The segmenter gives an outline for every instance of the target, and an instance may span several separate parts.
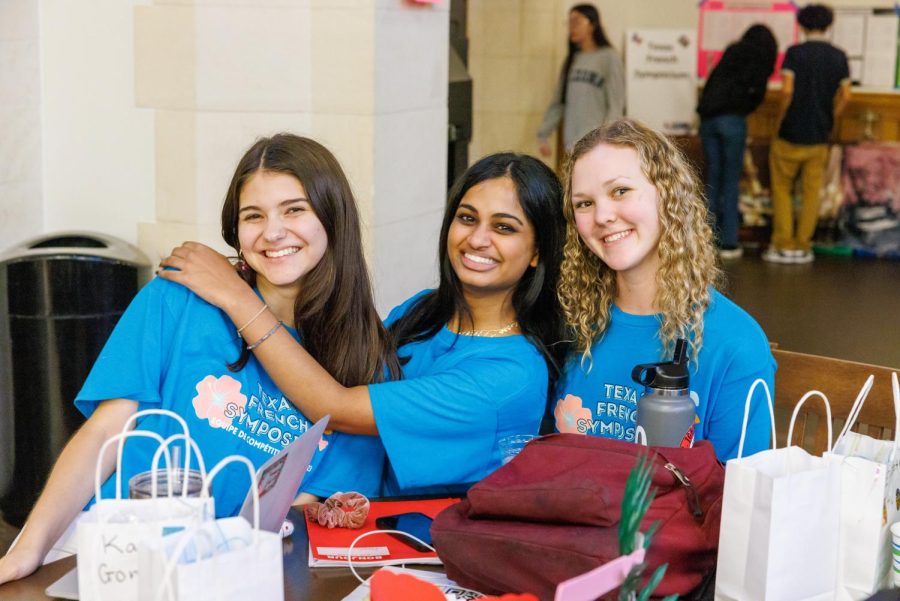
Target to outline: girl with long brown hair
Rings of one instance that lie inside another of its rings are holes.
[[[183,416],[208,466],[231,454],[244,455],[258,467],[308,429],[314,421],[289,402],[252,353],[278,332],[305,346],[332,378],[351,387],[398,376],[399,368],[393,346],[375,310],[363,254],[357,208],[346,177],[334,156],[318,142],[286,133],[258,140],[240,160],[227,192],[221,216],[223,238],[239,255],[238,270],[225,262],[231,273],[239,273],[261,309],[235,327],[221,310],[164,276],[155,279],[142,289],[118,323],[75,401],[88,420],[65,447],[18,541],[0,563],[0,583],[32,573],[85,505],[92,502],[94,469],[101,445],[121,428],[138,409],[165,408]],[[351,489],[371,496],[379,492],[385,453],[377,437],[328,433],[324,436],[299,492],[299,502]],[[222,473],[211,485],[218,516],[237,514],[247,490],[248,478],[238,471]],[[123,498],[128,496],[127,483],[134,474],[149,469],[155,446],[138,440],[128,443],[122,468]],[[165,438],[181,431],[178,425],[156,414],[139,419],[136,428],[154,432]],[[115,497],[114,452],[102,457],[103,498]],[[254,326],[264,321],[267,329],[251,335]],[[66,544],[57,543],[53,551],[66,551]]]
[[[466,485],[481,479],[501,464],[500,440],[508,436],[536,434],[566,349],[556,290],[564,232],[559,181],[550,169],[533,157],[502,152],[480,159],[463,174],[450,192],[439,241],[440,282],[437,289],[422,291],[394,310],[386,319],[403,365],[403,380],[351,386],[331,376],[309,352],[274,326],[276,316],[266,312],[244,331],[250,340],[276,329],[270,340],[253,351],[290,399],[313,420],[330,414],[329,426],[340,432],[380,435],[389,460],[384,486],[386,495],[465,491]],[[261,301],[236,277],[219,254],[201,245],[187,242],[163,262],[180,270],[164,273],[225,310],[235,324],[242,324],[260,311]]]

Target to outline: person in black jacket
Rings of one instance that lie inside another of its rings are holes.
[[[706,189],[710,212],[714,219],[714,226],[720,257],[724,259],[739,258],[743,252],[737,241],[739,181],[742,171],[747,129],[746,116],[757,108],[765,97],[767,81],[774,69],[777,52],[777,43],[771,31],[765,25],[757,24],[750,27],[739,41],[727,47],[721,59],[708,77],[701,96],[697,110],[701,118],[700,132],[707,169]]]

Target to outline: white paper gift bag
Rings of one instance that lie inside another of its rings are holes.
[[[744,424],[737,458],[727,461],[720,533],[715,598],[724,601],[831,601],[834,597],[837,554],[840,472],[834,463],[811,455],[799,447],[775,448],[774,415],[770,393],[764,381],[758,380],[751,386],[745,405]],[[760,383],[764,387],[768,402],[773,432],[772,449],[742,458],[749,406],[754,390]],[[816,391],[811,391],[800,400],[793,413],[788,436],[790,440],[798,410],[810,396],[819,395],[826,403],[830,442],[831,438],[831,417],[827,397]]]
[[[897,450],[900,445],[900,388],[895,372],[892,377],[895,414],[894,441],[878,440],[871,437],[850,431],[860,412],[874,380],[871,375],[865,383],[831,452],[825,456],[839,466],[842,478],[838,568],[838,600],[867,599],[879,589],[891,586],[892,556],[890,526],[900,518],[900,454]]]
[[[240,462],[247,466],[251,475],[251,488],[254,504],[254,522],[252,526],[242,517],[225,518],[196,524],[192,527],[143,545],[140,550],[139,600],[144,601],[243,601],[250,599],[264,599],[268,601],[283,601],[284,592],[281,538],[279,534],[259,530],[259,494],[254,465],[246,458],[239,455],[225,458],[210,471],[205,487],[227,463]]]
[[[79,594],[81,601],[129,601],[137,599],[138,548],[141,541],[158,539],[171,530],[184,528],[194,522],[214,517],[214,502],[208,495],[198,498],[187,497],[188,486],[183,486],[182,496],[158,497],[156,476],[160,456],[165,456],[167,470],[171,470],[171,459],[168,446],[178,440],[185,440],[184,475],[189,472],[192,449],[201,473],[205,475],[205,468],[195,442],[190,438],[186,423],[180,416],[165,410],[148,410],[135,414],[125,425],[122,432],[107,440],[100,449],[95,472],[95,503],[79,521],[76,530]],[[128,438],[148,438],[160,443],[151,465],[153,477],[151,499],[121,499],[121,469],[124,441]],[[173,418],[182,425],[183,433],[163,439],[158,433],[140,430],[128,431],[132,421],[147,414],[162,414]],[[106,448],[117,443],[116,498],[101,499],[101,464]],[[170,472],[167,478],[170,496],[174,475]]]

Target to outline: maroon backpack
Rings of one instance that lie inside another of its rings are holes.
[[[708,441],[699,441],[693,449],[644,447],[632,443],[576,434],[553,434],[531,441],[515,459],[472,487],[464,501],[448,508],[436,517],[431,530],[434,544],[450,578],[465,586],[487,593],[532,592],[544,600],[552,599],[557,584],[601,565],[619,556],[618,526],[625,483],[640,453],[650,453],[654,467],[651,487],[657,491],[640,528],[643,533],[657,520],[661,521],[647,554],[648,573],[665,562],[669,568],[653,595],[684,594],[696,587],[707,573],[715,569],[725,472]]]

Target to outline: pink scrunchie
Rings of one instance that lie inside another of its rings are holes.
[[[356,492],[337,492],[321,503],[311,503],[306,506],[305,510],[308,517],[320,525],[330,528],[340,527],[345,528],[360,529],[363,525],[370,510],[370,502],[365,496]]]

